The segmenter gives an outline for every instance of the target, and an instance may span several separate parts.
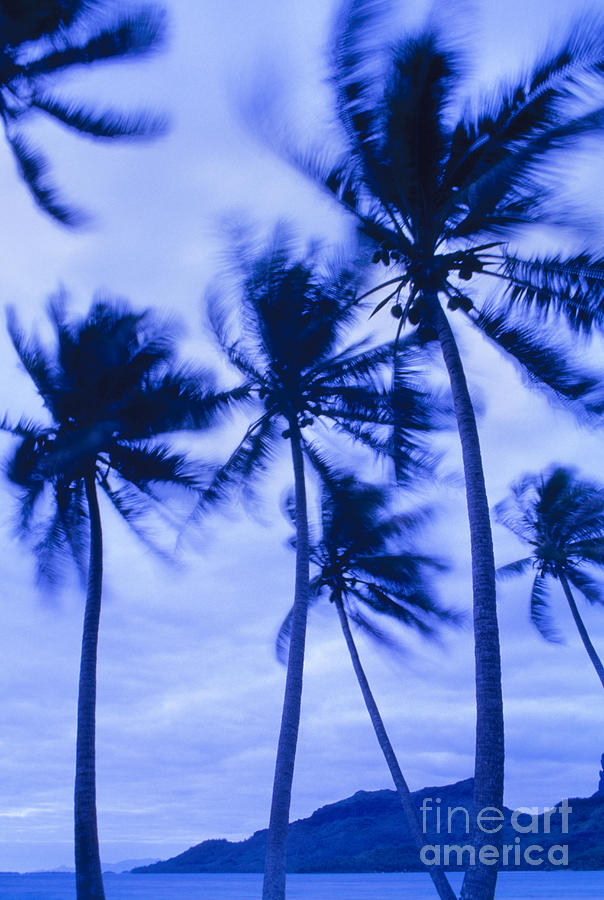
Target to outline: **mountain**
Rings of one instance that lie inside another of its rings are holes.
[[[140,867],[150,865],[157,862],[157,857],[151,858],[128,859],[113,863],[102,863],[102,871],[105,873],[119,874],[129,872],[136,866]],[[62,865],[50,870],[41,870],[24,874],[71,874],[76,872],[73,866]]]
[[[390,789],[370,792],[360,791],[346,799],[320,808],[309,817],[291,823],[288,841],[288,871],[293,873],[419,871],[423,869],[418,853],[410,838],[398,795]],[[604,791],[599,790],[590,798],[574,798],[557,805],[554,812],[538,815],[516,814],[504,807],[502,827],[503,843],[508,846],[506,868],[531,870],[556,869],[564,865],[576,869],[604,869]],[[412,794],[418,812],[423,821],[429,861],[439,854],[450,870],[464,868],[469,857],[467,824],[472,810],[472,778],[449,785],[425,788]],[[264,863],[267,830],[260,830],[244,841],[207,840],[168,860],[133,869],[135,873],[262,872]],[[499,827],[490,810],[484,813],[481,823],[487,834]]]
[[[150,865],[158,862],[157,857],[152,858],[134,859],[128,859],[113,863],[102,863],[102,869],[104,873],[112,873],[119,874],[131,871],[135,866],[142,867]]]

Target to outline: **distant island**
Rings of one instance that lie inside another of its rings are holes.
[[[158,861],[156,856],[152,858],[148,858],[128,859],[113,863],[102,863],[102,870],[104,874],[120,874],[129,873],[135,866],[140,867],[147,866]],[[75,874],[75,866],[62,865],[51,869],[34,870],[23,874],[42,875],[52,875]],[[8,873],[2,872],[1,874],[20,874],[18,873]]]
[[[292,873],[330,873],[423,871],[419,855],[408,834],[408,830],[397,794],[391,790],[359,791],[347,799],[321,807],[310,816],[291,823],[288,844],[288,871]],[[565,802],[572,812],[568,813],[568,833],[564,833],[564,819],[560,813],[531,817],[525,814],[513,819],[511,810],[504,808],[502,834],[504,844],[510,845],[511,863],[514,869],[541,871],[560,868],[560,851],[555,847],[566,846],[568,861],[567,868],[582,870],[604,869],[604,774],[600,773],[599,788],[591,798],[572,798]],[[240,843],[221,839],[207,840],[170,859],[133,869],[133,873],[257,873],[263,870],[267,831],[263,829]],[[449,785],[425,788],[413,794],[418,813],[425,819],[426,845],[467,845],[465,810],[471,810],[473,781],[468,779]],[[529,863],[524,857],[524,850],[538,844],[540,849]],[[446,869],[453,871],[463,868],[453,854]],[[441,810],[441,832],[437,833],[436,809]],[[447,824],[447,810],[458,810],[452,813],[450,830]],[[551,858],[558,861],[552,864],[547,852],[553,848]],[[514,850],[521,859],[515,865]],[[530,833],[518,830],[531,828]]]

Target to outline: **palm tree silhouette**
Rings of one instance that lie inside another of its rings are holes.
[[[21,535],[38,537],[34,544],[40,578],[50,583],[61,577],[61,563],[67,553],[74,558],[87,583],[78,695],[75,793],[75,857],[78,900],[104,900],[98,841],[95,780],[95,724],[97,648],[102,589],[103,541],[98,494],[99,487],[115,509],[144,541],[153,542],[138,520],[147,512],[166,503],[156,491],[176,487],[198,492],[204,471],[157,439],[157,435],[208,424],[217,406],[217,399],[204,375],[174,368],[174,344],[169,332],[146,313],[134,313],[125,304],[97,301],[85,318],[69,323],[59,302],[51,306],[50,315],[56,338],[56,350],[51,354],[36,338],[26,339],[12,313],[9,324],[10,334],[19,359],[33,381],[51,420],[48,425],[26,420],[11,424],[6,417],[1,426],[20,438],[6,468],[10,480],[21,489]],[[52,499],[50,515],[43,512],[48,492]]]
[[[435,600],[430,578],[432,572],[447,569],[441,560],[418,553],[408,539],[426,516],[426,510],[394,515],[390,511],[391,493],[387,488],[361,482],[351,475],[329,477],[322,487],[321,533],[310,549],[310,561],[317,571],[310,583],[310,603],[314,604],[325,596],[335,606],[356,676],[377,738],[401,801],[412,837],[419,851],[425,845],[425,838],[411,794],[399,764],[361,662],[350,626],[350,620],[382,646],[392,646],[392,637],[375,623],[374,615],[389,617],[427,637],[434,636],[438,623],[459,624],[460,616],[446,609]],[[429,866],[428,870],[441,900],[455,900],[455,895],[441,867]],[[291,620],[291,611],[280,628],[277,640],[277,655],[283,660],[289,639]],[[295,507],[290,496],[287,510],[295,526]]]
[[[112,139],[156,136],[166,131],[163,117],[147,112],[121,113],[113,108],[98,112],[83,103],[61,97],[55,92],[54,81],[67,69],[146,54],[160,45],[164,35],[163,12],[151,5],[141,6],[137,10],[109,13],[111,6],[106,0],[45,0],[41,3],[4,0],[0,5],[0,114],[6,137],[21,176],[38,206],[53,218],[68,226],[79,225],[86,217],[80,210],[62,201],[48,177],[47,159],[26,137],[22,126],[37,114],[45,115],[78,132],[95,138]]]
[[[269,826],[263,897],[267,900],[283,900],[285,893],[285,856],[291,794],[300,712],[309,586],[309,541],[304,457],[320,472],[329,471],[329,444],[334,433],[357,439],[375,453],[394,453],[401,466],[411,473],[422,461],[421,441],[409,441],[409,428],[428,433],[434,418],[430,395],[421,389],[417,371],[422,352],[412,340],[398,349],[395,390],[384,387],[384,370],[392,368],[393,344],[373,348],[361,342],[341,350],[343,338],[356,316],[357,275],[347,267],[335,264],[322,270],[316,253],[297,258],[286,237],[278,231],[271,247],[260,253],[240,242],[236,248],[240,310],[239,327],[229,320],[229,308],[217,292],[210,299],[210,314],[216,335],[230,362],[245,377],[240,392],[243,400],[261,408],[239,445],[218,473],[205,498],[216,501],[237,483],[244,483],[249,491],[252,477],[267,471],[283,438],[289,441],[294,474],[296,518],[296,578],[284,702],[278,746]],[[408,422],[408,428],[392,428],[398,420]]]
[[[343,149],[337,154],[283,150],[294,164],[337,199],[358,221],[360,234],[376,247],[374,261],[400,270],[374,290],[387,289],[375,310],[390,304],[400,332],[406,323],[416,326],[421,340],[438,340],[449,376],[462,448],[470,528],[474,611],[477,720],[474,801],[477,810],[489,806],[503,808],[504,736],[494,557],[488,504],[476,419],[460,354],[448,314],[455,311],[517,363],[530,382],[545,387],[555,398],[596,411],[602,408],[598,379],[584,373],[566,359],[561,333],[551,331],[547,315],[563,311],[572,324],[602,320],[604,283],[603,262],[586,254],[522,258],[508,250],[505,240],[537,223],[561,224],[546,204],[551,197],[538,173],[542,164],[583,136],[596,134],[604,124],[604,109],[580,107],[580,84],[593,80],[601,90],[603,26],[601,20],[576,25],[566,39],[540,59],[517,84],[494,88],[481,102],[462,105],[463,60],[433,25],[379,54],[368,38],[385,5],[379,0],[350,0],[343,8],[335,38],[332,71]],[[497,870],[480,862],[467,870],[462,891],[463,900],[492,900]],[[484,286],[490,280],[498,291],[492,300],[479,306],[469,282]],[[491,838],[475,827],[473,837],[477,853]]]
[[[540,475],[526,475],[511,487],[511,496],[495,508],[496,518],[522,541],[531,545],[530,555],[498,569],[498,575],[505,577],[520,575],[530,570],[535,570],[530,602],[530,618],[545,640],[559,642],[561,638],[551,621],[547,581],[548,576],[560,582],[585,649],[604,688],[604,666],[591,641],[576,604],[571,587],[576,588],[591,605],[604,603],[599,586],[582,567],[604,565],[604,489],[595,483],[579,478],[574,469],[557,466]]]

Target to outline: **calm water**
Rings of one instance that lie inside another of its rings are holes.
[[[261,875],[195,875],[106,875],[105,882],[107,900],[258,900],[261,896]],[[295,875],[288,876],[288,900],[395,900],[434,900],[436,895],[429,879],[421,873],[391,874]],[[497,895],[498,900],[600,900],[604,895],[604,872],[581,872],[561,871],[537,873],[505,873],[500,877]],[[0,875],[0,899],[5,900],[73,900],[75,896],[73,875]],[[458,887],[461,881],[460,876],[451,876],[453,887]]]

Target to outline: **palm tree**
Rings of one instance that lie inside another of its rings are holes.
[[[55,92],[54,81],[67,69],[146,54],[159,46],[164,36],[163,13],[154,6],[142,6],[135,11],[109,13],[112,5],[106,0],[48,0],[42,2],[3,0],[0,4],[0,114],[6,137],[16,162],[18,170],[38,206],[55,219],[66,225],[75,226],[85,218],[81,211],[62,201],[47,176],[48,164],[44,156],[26,137],[22,126],[37,114],[43,114],[76,131],[95,138],[112,139],[156,136],[166,130],[163,118],[148,112],[121,113],[113,108],[98,112],[79,102],[62,97]]]
[[[520,539],[531,546],[531,555],[497,569],[501,577],[520,575],[530,570],[535,570],[530,602],[530,614],[532,622],[547,641],[559,642],[561,637],[551,622],[547,582],[548,576],[560,582],[585,649],[604,688],[604,666],[591,641],[576,604],[571,587],[576,588],[591,605],[604,603],[599,587],[592,577],[583,570],[584,566],[604,566],[604,489],[595,483],[579,478],[573,469],[556,466],[540,475],[526,475],[512,486],[510,497],[495,508],[496,518]]]
[[[578,328],[603,319],[604,264],[588,254],[524,258],[509,249],[505,241],[537,224],[560,225],[559,210],[547,206],[548,194],[538,168],[584,136],[596,134],[604,124],[604,109],[580,107],[580,84],[598,80],[592,96],[601,90],[603,32],[602,20],[580,24],[515,84],[495,88],[479,102],[463,104],[464,61],[433,25],[400,42],[381,55],[368,39],[385,5],[381,0],[350,0],[344,6],[335,37],[332,71],[342,148],[336,153],[284,151],[296,166],[337,199],[358,221],[360,234],[377,248],[372,259],[398,270],[375,291],[387,288],[376,309],[390,304],[400,332],[406,323],[416,327],[421,340],[438,340],[450,381],[462,448],[471,541],[475,650],[477,719],[474,800],[477,811],[487,806],[503,808],[504,727],[492,533],[476,418],[449,313],[456,312],[516,362],[528,379],[567,403],[600,410],[599,379],[583,373],[566,359],[564,341],[547,320],[560,311]],[[495,892],[496,868],[479,863],[467,871],[462,892],[463,900],[491,900]],[[490,278],[497,291],[490,302],[479,304],[469,282],[484,286]],[[475,851],[492,838],[474,828]]]
[[[323,485],[321,511],[321,535],[310,548],[310,561],[317,571],[310,583],[310,602],[314,604],[325,596],[335,606],[356,676],[375,732],[403,807],[412,836],[419,851],[424,846],[425,838],[410,791],[399,764],[361,662],[350,626],[350,620],[382,646],[392,645],[392,638],[375,623],[373,615],[386,616],[416,630],[425,637],[434,636],[437,623],[458,624],[461,617],[441,606],[434,598],[430,577],[431,571],[442,571],[447,567],[434,557],[419,554],[407,539],[425,516],[426,511],[394,515],[389,512],[390,492],[385,488],[361,482],[350,475],[331,478]],[[455,895],[441,867],[429,866],[428,870],[441,900],[455,900]],[[277,640],[278,657],[284,659],[290,633],[291,611],[280,630]],[[289,497],[287,510],[295,525],[295,507]]]
[[[1,425],[20,439],[8,463],[8,478],[21,489],[21,534],[38,537],[34,544],[40,578],[50,583],[61,576],[61,557],[72,555],[87,581],[78,695],[75,791],[75,857],[78,900],[104,900],[98,841],[95,787],[95,723],[97,647],[102,588],[103,544],[98,488],[141,538],[150,540],[137,520],[147,511],[166,502],[155,490],[176,487],[198,492],[202,471],[156,438],[160,434],[208,423],[218,403],[204,375],[174,368],[173,338],[147,313],[134,313],[124,304],[97,301],[84,319],[68,323],[59,303],[49,308],[57,346],[52,354],[36,338],[26,339],[12,314],[9,325],[11,338],[22,365],[31,377],[49,415],[48,425],[22,419],[14,425],[5,418]]]
[[[290,802],[300,713],[309,586],[309,542],[305,458],[320,472],[328,471],[329,442],[334,433],[358,440],[375,452],[386,454],[393,452],[409,473],[422,461],[417,440],[409,440],[410,431],[427,432],[434,418],[429,395],[422,390],[416,369],[422,352],[412,340],[398,348],[395,391],[383,387],[383,370],[392,366],[393,346],[368,347],[364,342],[342,349],[342,338],[355,320],[357,276],[341,264],[323,270],[315,253],[298,258],[279,231],[272,246],[260,253],[238,242],[236,251],[240,320],[238,328],[229,319],[229,309],[216,293],[211,299],[210,312],[215,332],[230,362],[245,378],[240,390],[247,403],[253,402],[258,412],[243,438],[206,493],[206,500],[215,500],[242,480],[249,491],[251,477],[267,470],[283,438],[289,442],[294,473],[296,520],[296,576],[285,692],[276,763],[268,837],[263,900],[281,900],[285,897],[286,849]],[[403,418],[408,428],[397,428],[393,439],[392,425]]]

